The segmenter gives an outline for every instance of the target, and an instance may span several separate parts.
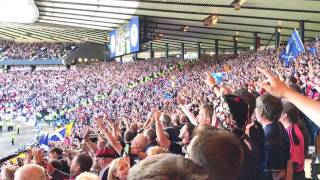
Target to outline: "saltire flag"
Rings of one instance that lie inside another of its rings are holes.
[[[66,127],[65,127],[63,128],[62,128],[58,130],[52,135],[50,136],[49,141],[63,141],[66,136]]]
[[[163,95],[164,99],[168,100],[172,100],[173,98],[172,94],[168,93],[170,92],[165,92]]]
[[[217,73],[213,72],[212,74],[211,72],[211,76],[215,79],[216,84],[221,84],[223,80],[226,75],[226,73],[224,72],[219,72]]]
[[[280,58],[285,66],[289,66],[293,60],[295,60],[299,55],[305,51],[304,45],[303,44],[300,38],[298,31],[295,28],[294,30],[291,37],[288,39],[288,43],[286,49],[281,52],[280,57]]]
[[[49,134],[47,133],[45,134],[44,134],[40,137],[39,142],[40,149],[41,148],[45,150],[45,151],[49,151]]]

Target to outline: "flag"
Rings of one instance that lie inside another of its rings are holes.
[[[49,151],[49,134],[47,133],[45,134],[44,134],[40,137],[39,142],[40,148],[45,149],[43,150]]]
[[[288,43],[286,49],[281,52],[280,57],[280,58],[285,66],[287,66],[302,53],[305,51],[304,45],[303,44],[300,38],[298,31],[295,29],[292,34],[292,36],[288,39]]]
[[[309,48],[307,49],[310,54],[316,55],[317,53],[317,48],[315,47],[311,47],[313,48]]]
[[[50,136],[49,141],[61,141],[65,138],[66,134],[66,127],[62,128],[58,130],[52,135]]]
[[[71,122],[65,126],[66,130],[66,137],[69,137],[70,136],[72,132],[73,124],[74,122],[73,121]]]
[[[168,100],[172,100],[173,98],[172,94],[168,92],[165,92],[163,95],[164,99]]]
[[[211,75],[215,80],[216,83],[219,84],[223,81],[223,79],[226,75],[227,74],[223,72],[219,72],[217,73],[213,72]]]

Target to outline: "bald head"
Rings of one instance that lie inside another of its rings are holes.
[[[23,166],[16,171],[15,174],[14,180],[46,180],[46,176],[44,168],[36,164],[28,164]]]

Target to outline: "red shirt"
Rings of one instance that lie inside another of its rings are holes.
[[[294,124],[290,126],[286,129],[286,130],[289,136],[290,142],[290,154],[292,162],[298,165],[294,170],[294,172],[300,172],[304,170],[304,159],[305,161],[304,154],[304,138],[302,133],[298,125]],[[295,133],[298,138],[300,143],[297,145],[296,146],[293,140],[292,131],[294,128]]]

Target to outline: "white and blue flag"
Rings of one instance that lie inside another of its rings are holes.
[[[66,135],[66,127],[65,127],[63,128],[62,128],[57,131],[52,135],[50,136],[49,141],[63,141]]]
[[[211,76],[215,79],[216,83],[217,84],[223,83],[222,82],[224,79],[226,75],[226,73],[224,72],[216,72],[218,73],[213,72],[212,74],[211,72]]]
[[[292,61],[296,59],[299,55],[305,51],[304,45],[303,44],[300,38],[298,31],[295,28],[294,30],[291,37],[288,39],[288,43],[286,49],[281,52],[280,58],[285,66],[286,66],[290,65]]]
[[[47,133],[45,134],[44,134],[40,137],[39,142],[40,148],[45,149],[43,150],[49,151],[49,134]]]

